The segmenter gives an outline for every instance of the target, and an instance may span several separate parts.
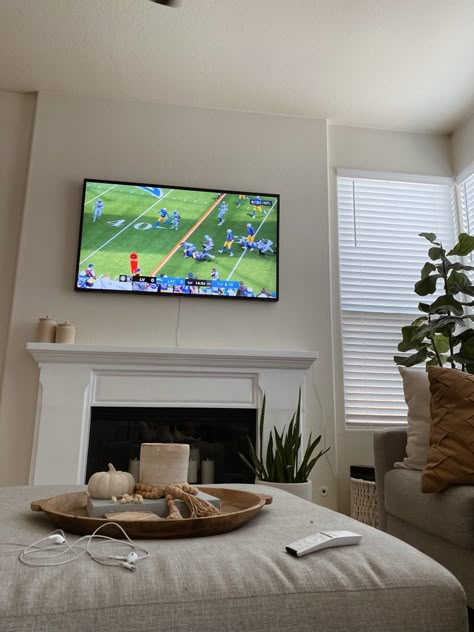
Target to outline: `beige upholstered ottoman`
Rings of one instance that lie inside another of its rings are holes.
[[[123,568],[102,566],[83,556],[69,565],[52,568],[32,568],[20,564],[17,553],[3,553],[0,557],[0,632],[102,632],[116,630],[131,632],[215,632],[278,631],[315,632],[463,632],[467,630],[465,596],[460,584],[448,571],[415,549],[380,531],[277,489],[243,485],[238,487],[273,494],[274,503],[262,509],[254,519],[238,530],[218,536],[177,540],[139,540],[152,554],[133,573]],[[31,543],[55,529],[44,514],[32,513],[30,501],[83,488],[77,487],[0,488],[0,541]],[[323,550],[300,559],[285,553],[285,544],[324,529],[349,529],[363,534],[360,545]]]

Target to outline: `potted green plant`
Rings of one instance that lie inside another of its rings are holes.
[[[459,234],[458,241],[450,251],[446,251],[434,233],[419,233],[433,245],[428,250],[429,261],[425,263],[421,271],[421,277],[414,287],[416,294],[423,296],[438,294],[432,303],[420,302],[417,307],[423,314],[409,325],[402,327],[402,340],[397,347],[400,352],[415,351],[411,356],[394,356],[395,364],[411,366],[421,363],[428,365],[443,366],[446,362],[453,368],[457,368],[474,374],[474,331],[472,327],[474,300],[463,300],[464,297],[474,297],[474,288],[469,277],[465,272],[473,271],[474,267],[465,264],[461,261],[453,261],[448,257],[464,258],[474,250],[474,237],[464,233]]]
[[[270,432],[266,449],[264,454],[263,445],[266,399],[264,394],[259,420],[259,446],[258,455],[250,438],[248,436],[249,450],[249,458],[239,452],[240,457],[255,476],[256,482],[284,489],[311,501],[311,481],[308,477],[316,463],[330,448],[329,447],[315,455],[315,451],[321,440],[321,434],[313,440],[310,434],[304,454],[301,454],[302,437],[301,432],[301,388],[299,394],[297,408],[292,417],[286,432],[284,427],[281,433],[274,427]]]

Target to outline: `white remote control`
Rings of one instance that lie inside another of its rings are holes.
[[[294,542],[286,546],[286,551],[291,554],[298,557],[326,548],[358,544],[363,536],[350,531],[336,530],[338,531],[328,531],[320,532],[302,539]]]

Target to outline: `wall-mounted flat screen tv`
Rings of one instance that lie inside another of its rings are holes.
[[[75,289],[82,292],[137,293],[157,296],[169,295],[274,301],[279,299],[278,280],[279,195],[259,192],[232,191],[86,179],[83,186],[82,207]]]

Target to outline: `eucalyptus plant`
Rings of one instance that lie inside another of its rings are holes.
[[[458,241],[450,251],[446,251],[434,233],[419,233],[432,244],[428,251],[429,261],[425,263],[421,271],[421,279],[415,283],[414,290],[420,296],[436,295],[432,303],[420,302],[417,309],[424,314],[416,319],[409,325],[402,327],[402,340],[397,347],[400,352],[416,351],[411,356],[394,356],[395,363],[409,367],[420,363],[437,366],[442,366],[448,363],[452,367],[474,374],[474,337],[472,308],[474,304],[474,288],[466,272],[473,271],[474,267],[463,263],[459,260],[453,261],[448,257],[464,258],[474,250],[474,236],[464,233],[459,234]]]
[[[258,457],[251,439],[247,437],[249,445],[249,459],[239,451],[239,456],[247,466],[254,474],[256,478],[263,481],[283,483],[298,483],[305,482],[309,479],[309,475],[316,463],[331,447],[321,451],[314,457],[314,453],[321,440],[321,434],[313,440],[310,434],[305,452],[300,462],[301,434],[300,426],[301,414],[301,388],[299,394],[297,408],[285,433],[285,426],[280,434],[274,427],[270,433],[265,456],[263,454],[263,437],[265,414],[266,397],[263,398],[259,421],[259,452]]]

